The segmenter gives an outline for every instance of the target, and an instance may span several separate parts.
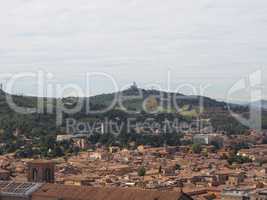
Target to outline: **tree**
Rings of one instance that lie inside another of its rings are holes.
[[[56,157],[60,157],[64,156],[64,153],[61,147],[60,146],[56,146],[54,150],[54,156]]]
[[[221,146],[220,142],[216,141],[212,141],[211,144],[212,145],[214,146],[215,150],[219,150],[220,149],[222,145]]]
[[[181,170],[181,166],[177,163],[175,166],[175,170]]]
[[[192,148],[193,153],[200,154],[202,150],[202,148],[200,144],[194,144],[193,143]]]
[[[32,147],[28,146],[23,149],[18,150],[15,155],[16,155],[17,158],[31,158],[34,154],[33,149],[32,151]]]
[[[228,162],[231,166],[233,163],[242,164],[247,163],[251,163],[252,161],[249,157],[234,155],[230,155],[227,161],[228,161]]]
[[[143,166],[139,168],[138,171],[138,176],[143,177],[146,175],[146,171],[145,166],[144,168]]]

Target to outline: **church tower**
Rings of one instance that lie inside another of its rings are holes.
[[[55,174],[55,164],[51,161],[40,160],[36,160],[28,163],[28,180],[29,182],[46,183],[54,183],[55,179],[54,172]]]

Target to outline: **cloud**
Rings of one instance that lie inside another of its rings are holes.
[[[35,70],[43,68],[54,73],[60,81],[71,80],[73,76],[81,78],[86,71],[102,71],[113,74],[121,82],[130,81],[144,82],[157,81],[163,77],[168,68],[172,68],[173,76],[179,78],[199,75],[199,80],[221,85],[223,81],[229,78],[233,81],[257,69],[266,65],[267,29],[266,23],[267,17],[267,2],[263,0],[227,0],[223,1],[215,0],[184,0],[180,1],[172,0],[75,0],[45,0],[15,0],[6,3],[0,7],[0,73]],[[210,95],[219,96],[214,93]],[[217,81],[214,77],[218,77]]]

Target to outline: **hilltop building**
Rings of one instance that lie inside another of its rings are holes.
[[[196,134],[193,138],[193,143],[195,144],[206,145],[210,145],[214,142],[216,142],[221,148],[223,145],[224,141],[223,137],[219,136],[221,135],[215,134]]]

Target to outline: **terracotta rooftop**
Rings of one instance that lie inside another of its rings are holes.
[[[45,184],[37,191],[32,194],[32,200],[54,199],[75,200],[119,200],[117,199],[124,200],[193,200],[187,195],[183,194],[179,192],[164,192],[148,190],[137,189],[119,188],[107,188],[85,187],[67,185]]]
[[[50,160],[32,160],[27,163],[34,164],[47,164],[54,163],[54,161]]]

